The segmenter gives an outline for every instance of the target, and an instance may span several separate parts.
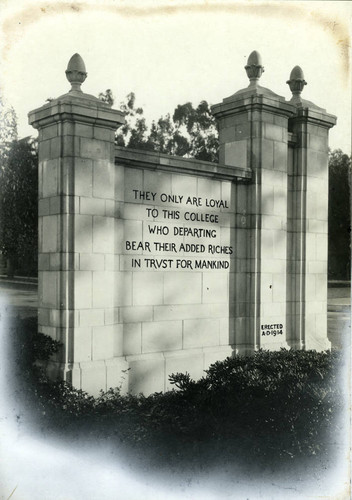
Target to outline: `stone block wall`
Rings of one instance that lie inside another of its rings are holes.
[[[120,213],[123,224],[123,235],[115,252],[120,253],[120,271],[124,276],[120,282],[124,284],[123,301],[116,303],[123,326],[123,354],[129,365],[129,385],[133,391],[148,392],[149,383],[139,374],[148,372],[156,390],[166,390],[171,387],[167,378],[171,373],[188,371],[193,378],[199,378],[212,362],[233,354],[234,332],[230,326],[233,315],[234,291],[230,285],[235,274],[235,256],[238,247],[242,248],[242,242],[237,240],[233,229],[237,222],[234,182],[249,182],[252,173],[247,169],[221,167],[208,163],[131,150],[116,147],[116,175],[124,184],[124,200]],[[220,261],[226,267],[218,269],[206,267]],[[189,229],[199,231],[197,235],[184,233]],[[203,218],[212,218],[213,222],[204,222]],[[210,231],[205,237],[200,231]]]

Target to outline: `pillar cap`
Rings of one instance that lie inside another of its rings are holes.
[[[81,56],[76,52],[69,60],[67,68],[65,72],[67,80],[71,83],[71,88],[70,92],[75,91],[81,92],[81,85],[85,80],[87,78],[87,74],[85,64]]]
[[[304,87],[308,83],[304,80],[304,76],[303,71],[300,66],[295,66],[291,71],[289,80],[286,82],[289,86],[293,96],[291,100],[292,101],[298,104],[302,102],[300,95]]]
[[[249,56],[245,68],[248,77],[251,83],[246,87],[239,90],[230,96],[223,99],[223,104],[249,98],[256,96],[262,96],[269,99],[285,102],[285,98],[266,88],[259,85],[259,79],[264,71],[264,67],[262,63],[262,57],[258,51],[254,50]],[[211,107],[215,113],[219,105],[215,105]]]
[[[86,67],[83,58],[76,52],[70,59],[68,63],[67,68],[65,72],[67,80],[71,83],[71,89],[66,93],[53,100],[53,101],[70,99],[74,98],[75,100],[79,99],[82,103],[86,102],[89,105],[94,102],[100,107],[111,108],[111,105],[102,101],[95,96],[84,92],[81,89],[82,83],[86,80],[87,76]]]
[[[62,95],[39,108],[35,109],[28,114],[29,122],[33,127],[39,129],[53,123],[66,120],[99,125],[99,126],[116,130],[121,125],[125,123],[125,113],[112,109],[110,104],[104,102],[93,95],[85,93],[80,88],[87,76],[85,64],[81,56],[77,53],[70,58],[66,71],[66,76],[72,87],[70,91]]]
[[[254,49],[249,56],[245,68],[247,75],[250,81],[250,86],[257,86],[259,80],[263,72],[264,72],[264,68],[262,64],[262,59],[260,53]]]

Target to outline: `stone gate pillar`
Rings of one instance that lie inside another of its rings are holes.
[[[306,84],[302,69],[297,65],[292,71],[288,83],[293,95],[291,102],[296,107],[294,116],[289,119],[289,131],[293,133],[292,146],[289,151],[288,178],[289,182],[288,207],[288,272],[287,276],[288,328],[289,344],[294,348],[323,350],[331,347],[327,335],[327,280],[328,270],[327,266],[328,256],[328,130],[336,124],[336,118],[311,102],[301,98],[301,92]]]
[[[69,62],[66,75],[72,87],[68,93],[29,113],[29,123],[39,131],[39,331],[63,342],[62,354],[50,364],[49,371],[72,383],[75,387],[97,389],[118,385],[119,381],[114,379],[115,375],[121,378],[121,369],[115,371],[112,357],[122,354],[122,329],[118,327],[118,320],[114,306],[114,280],[115,260],[114,240],[118,227],[119,207],[116,196],[120,186],[115,186],[114,157],[114,132],[124,121],[123,113],[114,110],[93,96],[83,93],[80,88],[87,75],[82,58],[76,53]]]
[[[232,319],[234,345],[237,351],[249,352],[259,348],[276,349],[280,347],[313,348],[326,349],[329,345],[326,328],[327,316],[327,202],[328,196],[327,167],[328,130],[335,122],[335,118],[308,102],[303,102],[295,95],[290,102],[266,88],[260,86],[258,82],[264,70],[260,55],[255,51],[250,55],[245,68],[251,84],[214,106],[212,110],[219,123],[220,162],[232,166],[252,168],[253,174],[253,184],[233,186],[233,197],[236,208],[236,229],[234,234],[236,253],[234,273],[232,283],[233,308],[235,312]],[[291,75],[293,89],[294,85],[295,75]]]
[[[220,162],[229,165],[252,168],[253,174],[253,183],[247,186],[237,186],[234,196],[238,218],[235,237],[241,239],[241,247],[236,246],[236,250],[242,252],[237,257],[237,267],[234,278],[235,282],[233,300],[243,306],[234,321],[234,339],[237,350],[250,353],[254,349],[287,347],[286,298],[287,208],[288,119],[294,115],[294,106],[286,102],[284,98],[257,84],[264,70],[259,52],[253,51],[245,68],[250,81],[249,87],[239,91],[213,107],[212,111],[219,122]]]

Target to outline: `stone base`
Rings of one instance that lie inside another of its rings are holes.
[[[208,369],[210,365],[233,355],[234,352],[232,346],[224,346],[222,347],[211,347],[167,352],[151,354],[144,354],[126,357],[129,365],[129,384],[128,391],[133,394],[143,393],[144,395],[148,395],[154,392],[164,392],[175,387],[169,381],[170,374],[183,373],[189,373],[192,379],[197,380],[204,376],[204,371]]]
[[[234,353],[244,356],[251,355],[255,353],[259,348],[264,350],[273,351],[278,351],[283,348],[289,350],[291,347],[285,340],[277,342],[272,342],[260,345],[260,347],[256,349],[254,348],[253,344],[240,344],[236,345],[236,352]]]
[[[183,373],[188,373],[192,379],[197,380],[203,376],[210,365],[216,362],[235,355],[247,355],[254,354],[253,345],[244,344],[236,346],[207,347],[194,349],[116,357],[105,361],[93,361],[69,364],[58,363],[52,361],[43,365],[51,379],[63,379],[74,387],[82,390],[94,396],[98,396],[101,391],[105,391],[111,388],[119,388],[122,394],[138,394],[142,393],[147,396],[155,392],[165,392],[175,387],[169,381],[170,374]],[[310,338],[305,346],[305,350],[325,351],[331,349],[331,343],[325,338]],[[266,345],[263,349],[277,351],[281,348],[290,349],[303,349],[300,345],[289,345],[285,342]]]
[[[210,365],[233,355],[234,351],[230,345],[220,347],[211,347],[160,353],[146,354],[113,358],[105,361],[94,361],[69,364],[50,362],[46,365],[46,370],[50,378],[55,379],[59,378],[66,381],[76,388],[84,391],[94,396],[98,396],[101,390],[105,391],[111,388],[119,387],[123,394],[137,394],[142,393],[147,396],[155,392],[164,392],[174,387],[169,380],[169,376],[174,373],[189,373],[192,379],[197,380],[203,376],[205,371]]]
[[[305,346],[305,350],[314,350],[318,352],[326,351],[331,349],[331,343],[328,339],[327,337],[308,337],[310,338],[306,339]]]
[[[285,349],[289,350],[290,349],[290,345],[288,344],[286,340],[282,340],[282,341],[262,343],[260,346],[261,349],[271,351],[278,351],[281,349]]]
[[[58,378],[67,382],[77,389],[80,389],[94,396],[98,396],[101,390],[105,391],[109,389],[119,387],[122,393],[128,393],[128,371],[129,367],[125,357],[119,357],[101,361],[84,362],[69,364],[50,362],[46,365],[46,371],[49,377],[54,380]]]

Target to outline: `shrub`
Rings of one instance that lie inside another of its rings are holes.
[[[222,459],[261,464],[268,463],[279,465],[286,459],[317,456],[322,457],[328,453],[329,436],[338,428],[338,416],[342,407],[342,397],[337,378],[341,355],[337,352],[326,352],[282,350],[278,352],[259,351],[250,356],[239,356],[214,363],[200,380],[194,382],[188,374],[174,374],[169,378],[175,389],[164,393],[156,393],[149,396],[121,395],[119,388],[112,388],[95,398],[80,390],[75,389],[63,381],[49,381],[43,370],[34,365],[35,358],[45,359],[60,348],[57,342],[36,333],[35,322],[26,322],[26,329],[18,327],[16,338],[20,348],[17,360],[22,367],[20,371],[21,389],[30,400],[41,430],[61,431],[68,438],[73,435],[92,436],[124,443],[150,453],[152,457],[167,457],[168,464],[174,460],[185,467],[190,460],[199,463],[199,453],[203,463]],[[23,386],[23,375],[27,377]]]
[[[343,402],[337,381],[337,370],[341,355],[336,352],[295,351],[282,350],[278,352],[259,351],[252,356],[230,358],[213,364],[206,372],[206,376],[197,382],[181,374],[170,376],[171,382],[177,386],[187,402],[187,408],[196,408],[195,415],[204,415],[201,424],[187,415],[188,422],[187,431],[191,435],[198,435],[203,430],[214,435],[225,435],[234,439],[239,434],[246,439],[246,446],[254,453],[264,454],[275,453],[277,457],[315,454],[324,448],[324,439],[325,431],[337,423],[335,418]]]

